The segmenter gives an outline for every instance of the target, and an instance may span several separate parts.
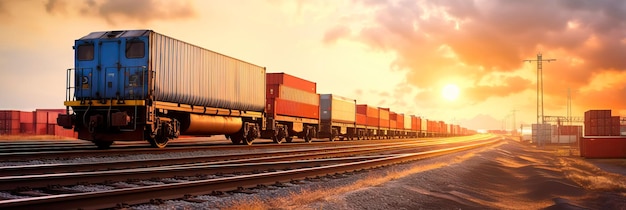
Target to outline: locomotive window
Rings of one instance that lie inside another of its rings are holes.
[[[77,59],[82,61],[89,60],[93,60],[94,58],[94,45],[92,44],[82,44],[78,46],[77,51]]]
[[[129,58],[143,58],[145,55],[145,45],[143,41],[137,40],[131,40],[133,41],[128,41],[126,44],[126,57]]]

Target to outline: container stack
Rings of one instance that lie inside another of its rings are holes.
[[[378,109],[364,104],[361,104],[357,105],[357,118],[363,118],[358,115],[365,116],[365,124],[366,126],[377,127],[379,126],[379,121],[378,117],[379,117]]]
[[[20,134],[20,111],[11,110],[7,110],[5,111],[0,111],[0,135],[16,135]]]
[[[0,110],[0,135],[50,135],[74,138],[77,138],[77,133],[70,129],[65,129],[57,125],[56,120],[59,114],[63,114],[67,111],[64,109],[38,109],[35,111],[27,111],[5,110]]]
[[[382,130],[384,129],[385,130],[390,128],[390,109],[388,108],[384,108],[378,107],[378,111],[379,115],[378,120],[379,118],[379,129]]]
[[[397,124],[398,114],[394,112],[390,112],[389,115],[389,121],[390,127],[388,128],[393,129],[397,129]]]
[[[266,96],[266,111],[268,115],[273,116],[280,115],[313,119],[319,119],[319,97],[316,91],[316,83],[312,82],[290,75],[283,73],[267,73],[266,76],[267,81]]]
[[[579,143],[581,157],[592,158],[626,158],[626,137],[620,135],[620,116],[611,116],[611,110],[590,110],[585,113],[584,132],[585,136]]]
[[[584,123],[584,132],[585,136],[620,136],[620,116],[611,116],[611,110],[590,110],[585,112]]]

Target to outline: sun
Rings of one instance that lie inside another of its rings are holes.
[[[460,91],[459,87],[456,85],[452,84],[448,84],[442,88],[442,94],[443,98],[449,101],[453,101],[457,99],[459,97]]]

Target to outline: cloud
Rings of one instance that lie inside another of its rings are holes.
[[[56,0],[48,0],[45,4],[46,12],[54,15],[58,14],[65,15],[89,16],[104,19],[108,24],[115,25],[128,21],[143,23],[155,21],[166,21],[192,18],[196,16],[196,11],[191,1],[177,1],[155,0],[135,0],[131,1],[123,0],[96,0],[78,1]],[[80,11],[77,13],[73,13],[69,11]]]
[[[546,98],[562,99],[566,97],[565,91],[568,87],[576,89],[588,86],[595,76],[607,71],[626,72],[626,30],[626,5],[622,0],[580,1],[561,0],[542,2],[540,6],[533,1],[512,1],[452,0],[430,1],[399,0],[383,2],[379,1],[355,2],[355,8],[364,7],[371,10],[369,25],[362,26],[364,21],[349,21],[355,18],[345,17],[334,26],[329,28],[322,41],[332,43],[340,39],[348,39],[363,43],[374,49],[393,52],[397,55],[394,65],[406,71],[407,81],[410,85],[426,92],[420,92],[417,96],[434,96],[438,86],[449,78],[461,78],[465,83],[462,88],[466,94],[465,98],[474,104],[493,97],[500,98],[535,89],[535,72],[529,72],[524,59],[534,59],[537,52],[543,52],[545,58],[557,58],[557,62],[545,63],[543,73]],[[595,93],[600,95],[623,94],[624,89],[605,87]],[[626,104],[626,97],[619,97],[608,101],[613,105]],[[531,70],[535,69],[536,63],[532,63]],[[350,28],[355,30],[345,32]]]

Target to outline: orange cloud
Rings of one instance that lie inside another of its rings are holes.
[[[551,58],[558,58],[557,62],[544,64],[544,92],[546,99],[565,100],[567,88],[577,89],[587,86],[593,76],[609,70],[620,72],[626,71],[626,44],[623,40],[626,35],[626,8],[621,0],[587,1],[554,1],[544,2],[539,6],[533,1],[462,1],[448,0],[423,2],[407,0],[390,2],[370,1],[352,3],[372,9],[372,23],[351,34],[344,33],[351,23],[349,16],[327,31],[324,42],[331,43],[338,39],[348,39],[364,43],[374,49],[395,52],[397,57],[393,64],[406,71],[408,84],[424,91],[417,96],[435,96],[436,88],[443,79],[449,77],[463,78],[470,87],[463,88],[466,99],[471,103],[478,103],[492,97],[498,98],[535,89],[533,72],[519,72],[528,64],[521,61],[535,58],[536,53],[540,51]],[[604,96],[608,99],[602,101],[611,107],[624,107],[626,100],[624,87],[601,89],[588,96],[592,98]],[[580,106],[596,106],[597,102],[583,102]],[[443,45],[450,50],[446,54],[441,50]],[[593,45],[584,44],[593,38]],[[610,98],[621,93],[621,97]]]
[[[46,11],[50,14],[74,15],[87,16],[102,18],[110,24],[115,25],[121,22],[130,21],[141,23],[146,23],[159,20],[167,20],[186,19],[195,17],[197,13],[191,1],[175,1],[153,0],[135,0],[131,1],[123,0],[106,0],[84,1],[48,0],[45,4]],[[78,15],[70,12],[70,11],[79,11]]]

